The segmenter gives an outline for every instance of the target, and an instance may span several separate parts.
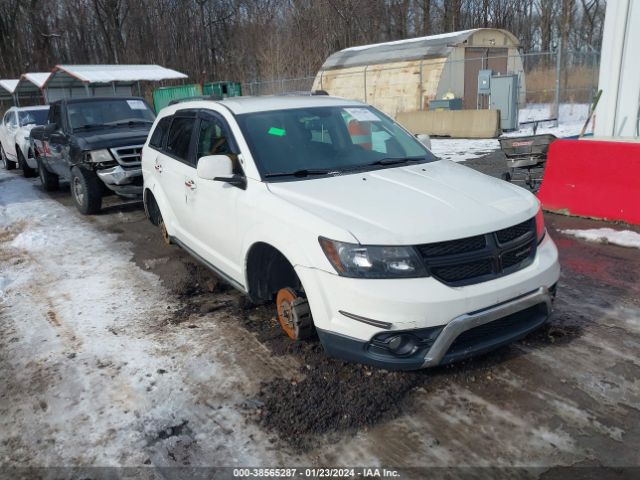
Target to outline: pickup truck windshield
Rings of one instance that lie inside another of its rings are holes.
[[[20,126],[33,125],[43,125],[47,123],[48,113],[48,109],[39,109],[35,110],[23,110],[18,112],[19,118]]]
[[[375,109],[363,106],[347,107],[317,107],[260,112],[237,115],[238,122],[248,143],[262,177],[271,181],[290,180],[299,178],[378,169],[407,164],[433,161],[438,159],[412,136],[390,119]]]
[[[67,109],[69,123],[72,129],[76,130],[114,126],[145,124],[151,124],[155,117],[153,113],[144,101],[137,99],[106,99],[86,102],[69,103]]]

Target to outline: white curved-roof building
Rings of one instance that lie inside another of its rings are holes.
[[[525,87],[522,61],[519,51],[519,40],[507,30],[482,28],[389,42],[353,47],[336,52],[328,57],[316,76],[313,89],[324,90],[333,95],[364,101],[377,107],[393,116],[400,112],[428,109],[429,100],[443,98],[447,93],[463,100],[464,109],[475,109],[477,105],[477,79],[479,69],[491,69],[498,74],[515,73],[520,75],[520,98],[524,99]]]

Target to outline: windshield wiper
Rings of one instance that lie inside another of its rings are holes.
[[[301,169],[291,172],[279,172],[269,173],[264,175],[265,178],[282,177],[290,176],[297,177],[303,177],[319,175],[336,174],[341,172],[333,169]]]
[[[140,124],[149,124],[154,122],[147,120],[140,119],[142,120],[132,120],[120,122],[116,122],[109,125],[117,126],[124,125],[128,125],[130,126]]]
[[[105,124],[86,124],[78,127],[74,127],[74,130],[86,129],[95,128],[103,128],[109,126]]]
[[[400,164],[412,162],[421,161],[425,159],[424,157],[410,157],[398,158],[390,157],[386,158],[380,159],[369,164],[370,165],[380,165],[384,166]]]

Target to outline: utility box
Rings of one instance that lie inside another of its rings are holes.
[[[500,110],[500,126],[503,131],[516,130],[519,128],[518,117],[518,98],[519,76],[515,75],[508,75],[492,76],[490,80],[490,109]]]
[[[491,79],[493,71],[489,69],[482,69],[484,70],[479,70],[478,75],[478,86],[477,91],[478,95],[489,95],[491,92]]]
[[[217,95],[224,98],[229,97],[242,96],[241,83],[237,82],[219,81],[221,82],[213,82],[205,83],[203,87],[203,94],[209,96],[213,95]]]
[[[157,114],[162,108],[167,106],[172,101],[184,98],[202,96],[202,87],[198,84],[191,84],[189,85],[184,85],[168,87],[162,87],[153,91],[153,98],[154,108]]]
[[[453,99],[431,100],[429,102],[429,110],[462,110],[462,98],[455,98]]]

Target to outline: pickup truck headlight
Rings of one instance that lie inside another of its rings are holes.
[[[391,278],[412,278],[429,276],[426,269],[414,248],[405,246],[367,246],[336,241],[320,237],[319,242],[326,256],[339,275],[347,277],[376,279]]]
[[[97,150],[89,152],[89,156],[88,157],[90,162],[95,163],[104,163],[113,161],[114,159],[110,152],[106,148],[101,150]]]
[[[538,244],[543,240],[546,233],[546,229],[544,219],[542,207],[540,207],[536,215],[535,222],[536,220],[536,230],[537,240]]]

